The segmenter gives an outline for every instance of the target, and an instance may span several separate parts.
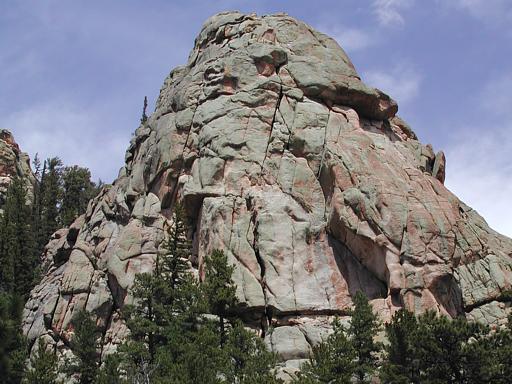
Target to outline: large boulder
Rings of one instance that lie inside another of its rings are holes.
[[[479,321],[500,324],[511,310],[504,294],[512,285],[512,240],[494,232],[478,214],[463,203],[444,186],[445,158],[441,151],[436,155],[431,146],[421,144],[412,130],[396,114],[397,104],[387,95],[362,83],[347,55],[333,39],[284,14],[262,16],[229,12],[211,17],[202,28],[186,65],[174,69],[165,80],[153,115],[137,129],[126,154],[126,162],[114,184],[90,202],[86,215],[54,236],[44,252],[49,266],[41,282],[33,291],[24,312],[24,330],[30,340],[49,334],[61,352],[66,353],[74,314],[83,307],[93,312],[102,331],[103,352],[108,354],[127,333],[119,312],[131,300],[130,289],[136,273],[151,271],[167,224],[177,201],[183,202],[192,227],[193,253],[189,258],[199,277],[205,255],[217,248],[224,250],[235,269],[241,316],[247,325],[260,330],[268,345],[279,353],[284,368],[291,372],[308,356],[309,348],[326,334],[334,314],[346,321],[354,293],[363,290],[384,322],[400,307],[420,313],[431,309],[447,316],[465,315]]]

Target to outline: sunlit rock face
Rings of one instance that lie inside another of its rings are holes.
[[[69,353],[66,346],[72,330],[72,316],[82,307],[93,313],[102,332],[103,354],[108,353],[127,334],[119,310],[132,299],[129,290],[135,274],[151,270],[176,201],[182,201],[189,217],[194,248],[189,261],[200,277],[204,256],[217,248],[225,250],[234,266],[242,317],[248,326],[258,330],[271,348],[278,352],[284,368],[282,374],[293,370],[328,330],[333,315],[346,316],[355,292],[363,290],[384,322],[400,307],[420,313],[430,309],[451,316],[461,315],[496,325],[504,320],[509,306],[500,300],[503,292],[510,288],[512,279],[512,241],[490,229],[483,219],[444,187],[445,159],[442,151],[436,154],[430,145],[422,145],[407,124],[396,116],[397,105],[388,95],[363,84],[346,54],[333,39],[284,14],[259,17],[233,12],[215,15],[204,24],[186,65],[173,70],[164,82],[153,115],[136,130],[117,180],[90,203],[86,214],[68,228],[56,232],[44,251],[48,272],[32,293],[24,314],[24,330],[31,342],[40,336],[55,343],[61,353]]]
[[[12,134],[12,133],[4,129],[0,129],[0,212],[2,211],[2,207],[5,202],[6,194],[7,190],[13,179],[17,177],[21,179],[25,185],[27,194],[27,203],[31,203],[33,196],[33,190],[35,179],[30,167],[29,155],[21,151]]]

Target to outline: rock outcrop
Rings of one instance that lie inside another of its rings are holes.
[[[402,306],[419,313],[431,309],[450,316],[464,315],[475,320],[498,325],[505,317],[510,305],[502,301],[512,282],[512,240],[492,231],[481,217],[444,187],[445,156],[420,143],[411,129],[397,115],[397,105],[388,95],[363,84],[346,54],[333,39],[284,14],[259,17],[233,12],[216,15],[207,21],[196,40],[187,65],[174,69],[164,82],[153,115],[137,129],[126,154],[126,162],[114,184],[89,203],[88,212],[69,228],[56,232],[44,251],[49,268],[25,308],[24,329],[30,341],[42,336],[56,344],[60,352],[66,353],[74,313],[83,307],[92,312],[102,330],[103,353],[110,351],[127,332],[118,312],[130,299],[129,289],[137,272],[151,271],[166,226],[177,200],[183,201],[191,224],[194,251],[189,260],[200,275],[204,256],[216,248],[223,249],[236,267],[235,274],[241,306],[240,313],[248,326],[256,328],[280,357],[284,368],[294,369],[309,354],[309,348],[327,332],[333,315],[346,316],[356,290],[364,291],[384,321]]]
[[[5,195],[10,184],[14,177],[18,177],[22,180],[26,186],[28,200],[32,202],[33,194],[33,188],[35,183],[35,179],[30,166],[30,160],[28,154],[21,151],[13,136],[8,130],[0,129],[0,212],[5,201]]]

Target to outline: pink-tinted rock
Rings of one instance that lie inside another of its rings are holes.
[[[25,311],[24,329],[30,340],[45,334],[65,340],[72,326],[72,314],[82,307],[91,311],[104,332],[105,354],[127,333],[118,312],[131,299],[129,291],[136,273],[152,270],[154,259],[176,200],[182,201],[189,217],[194,248],[189,260],[200,277],[204,257],[215,248],[224,249],[234,267],[242,317],[250,327],[259,328],[290,372],[323,334],[333,315],[347,316],[355,292],[364,291],[382,320],[388,320],[396,309],[404,307],[419,313],[431,309],[450,316],[467,315],[473,319],[499,323],[509,311],[501,296],[512,284],[512,241],[493,231],[477,213],[462,203],[443,185],[445,161],[441,151],[437,156],[430,145],[422,145],[409,127],[395,115],[397,105],[386,95],[363,84],[343,50],[331,39],[287,15],[263,16],[223,13],[206,21],[186,66],[176,68],[164,82],[154,113],[135,133],[118,179],[90,203],[87,213],[73,228],[56,233],[45,250],[50,262],[42,282],[35,288]],[[272,325],[275,335],[266,332]]]

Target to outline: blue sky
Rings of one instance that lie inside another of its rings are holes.
[[[58,155],[67,163],[90,167],[95,178],[112,181],[123,163],[125,149],[140,117],[143,98],[146,94],[152,107],[164,78],[174,66],[185,63],[195,37],[206,18],[219,11],[234,9],[261,14],[285,12],[334,37],[348,53],[364,81],[383,90],[399,102],[399,113],[416,131],[422,142],[433,144],[435,150],[443,149],[447,155],[447,186],[466,202],[474,207],[499,231],[512,236],[512,56],[512,0],[403,0],[269,1],[158,1],[112,0],[108,1],[0,0],[0,127],[10,129],[23,149],[33,156],[37,151],[43,157]]]

